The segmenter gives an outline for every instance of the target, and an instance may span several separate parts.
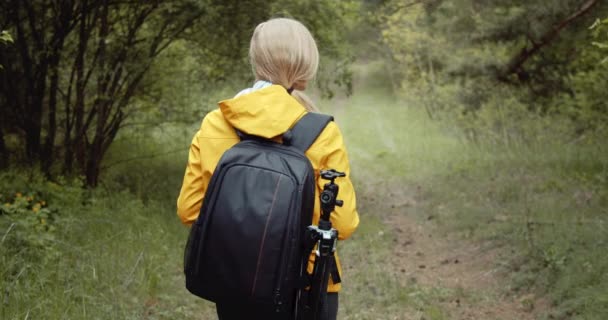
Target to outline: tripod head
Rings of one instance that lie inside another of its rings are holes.
[[[345,173],[336,171],[335,169],[330,169],[326,170],[322,170],[320,171],[320,175],[323,179],[328,180],[330,180],[330,183],[334,183],[334,180],[339,177],[345,177],[346,175]]]
[[[321,220],[329,221],[329,216],[334,210],[336,206],[342,207],[344,201],[336,199],[339,191],[339,186],[333,182],[337,177],[344,177],[347,175],[345,173],[337,171],[334,169],[330,169],[328,170],[322,170],[320,173],[321,178],[330,181],[324,185],[324,189],[320,196],[320,199],[322,211]],[[325,228],[325,223],[320,221],[320,227]]]

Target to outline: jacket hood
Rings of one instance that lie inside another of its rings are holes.
[[[219,106],[224,118],[235,128],[247,134],[254,135],[269,139],[281,135],[294,125],[296,121],[302,117],[306,112],[305,108],[281,86],[277,85],[274,85],[246,94],[231,99],[220,101]]]

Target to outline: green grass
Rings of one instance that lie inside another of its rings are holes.
[[[23,192],[35,192],[46,199],[51,210],[56,211],[55,219],[47,223],[56,228],[51,237],[40,246],[33,246],[18,242],[18,232],[32,232],[39,236],[42,231],[28,230],[27,226],[12,228],[1,245],[0,285],[3,289],[0,307],[0,318],[5,319],[157,319],[196,318],[206,310],[211,310],[211,306],[190,295],[184,288],[182,273],[182,249],[187,230],[180,225],[169,206],[155,201],[145,203],[127,192],[113,192],[97,191],[90,195],[76,187],[37,182],[19,186],[10,185]],[[7,231],[6,217],[0,216],[2,235]],[[64,199],[57,198],[59,194],[72,194]]]

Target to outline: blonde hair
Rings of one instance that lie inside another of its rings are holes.
[[[315,77],[319,63],[319,53],[314,39],[308,29],[298,21],[286,18],[275,18],[259,24],[254,31],[250,44],[249,55],[256,80],[265,80],[282,86],[288,89],[293,89],[295,83],[299,81],[310,81]],[[302,91],[293,90],[292,94],[308,111],[316,111],[314,104]]]

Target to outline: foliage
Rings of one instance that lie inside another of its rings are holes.
[[[462,118],[473,138],[485,130],[477,130],[478,113],[483,110],[486,119],[491,122],[480,125],[495,128],[497,133],[504,132],[503,124],[515,127],[527,111],[542,116],[556,116],[562,122],[571,121],[571,139],[586,134],[604,133],[607,116],[605,84],[608,80],[599,50],[591,46],[591,36],[587,29],[591,21],[608,10],[606,3],[591,0],[583,2],[556,0],[546,2],[527,2],[509,1],[489,4],[471,0],[415,2],[408,6],[398,1],[390,1],[378,11],[383,17],[382,35],[394,61],[389,70],[396,80],[394,85],[406,95],[420,99],[429,116],[437,118]],[[505,118],[501,111],[513,105],[521,106],[520,111],[511,112],[515,118]]]
[[[53,213],[46,205],[46,201],[39,199],[39,195],[32,193],[25,194],[18,192],[11,197],[0,195],[0,199],[3,203],[0,209],[0,215],[5,215],[10,225],[6,235],[11,232],[20,233],[15,237],[23,241],[23,245],[28,246],[44,247],[49,241],[53,239],[53,234],[56,228],[53,226],[52,217]],[[19,244],[10,244],[11,247],[17,247],[22,246]]]
[[[185,290],[181,276],[181,250],[175,250],[183,245],[187,230],[180,225],[172,210],[172,203],[152,202],[147,205],[128,192],[99,190],[87,191],[82,188],[82,181],[61,180],[56,182],[47,181],[41,173],[12,169],[0,173],[0,192],[10,205],[3,204],[0,216],[0,297],[0,319],[30,318],[71,319],[93,317],[104,319],[132,319],[145,317],[151,319],[194,318],[210,306],[193,297]],[[40,221],[41,214],[49,214],[44,226]],[[33,211],[42,200],[38,214]],[[13,190],[23,190],[20,195]]]
[[[12,42],[14,42],[9,32],[5,30],[2,30],[0,33],[0,44],[14,43]],[[0,63],[0,70],[3,70],[4,67]]]
[[[132,2],[56,0],[51,3],[43,1],[13,2],[0,4],[3,13],[0,20],[15,36],[15,46],[0,52],[0,60],[7,68],[0,76],[0,108],[7,117],[0,122],[0,166],[5,166],[10,162],[25,160],[31,164],[39,163],[43,172],[49,177],[61,173],[84,175],[88,186],[97,186],[103,159],[120,131],[126,126],[148,126],[168,121],[196,123],[208,108],[211,92],[225,86],[242,87],[252,77],[247,60],[247,49],[252,30],[257,23],[277,15],[293,16],[305,22],[318,38],[322,54],[324,75],[319,78],[318,85],[327,95],[340,88],[350,89],[349,65],[353,57],[342,39],[356,19],[357,1],[248,1],[195,1],[191,0]]]
[[[57,226],[63,221],[57,207],[71,207],[75,204],[81,203],[84,195],[81,183],[77,180],[69,182],[62,178],[56,182],[46,181],[40,173],[36,171],[28,172],[14,169],[0,172],[0,224],[6,232],[3,235],[2,242],[8,241],[7,247],[17,251],[22,250],[40,253],[48,250],[56,239]]]
[[[7,152],[4,142],[4,131],[24,133],[24,148],[26,158],[31,162],[40,161],[42,170],[49,176],[54,162],[63,157],[62,170],[69,173],[78,172],[85,176],[88,185],[96,186],[100,163],[126,117],[133,112],[130,102],[155,58],[201,15],[203,10],[199,3],[186,0],[168,3],[156,1],[144,3],[118,3],[107,1],[93,2],[86,0],[76,2],[64,0],[51,4],[44,1],[13,2],[2,5],[4,14],[0,19],[5,24],[16,30],[16,49],[1,53],[1,61],[9,61],[8,67],[2,74],[2,111],[9,118],[2,122],[1,146],[3,154]],[[63,138],[58,149],[57,144],[58,136]],[[21,118],[20,114],[29,114]]]
[[[0,33],[0,43],[12,43],[14,42],[9,32],[5,30],[2,30]]]
[[[604,51],[608,50],[608,18],[601,20],[597,19],[591,27],[593,30],[593,38],[597,40],[593,42],[593,45],[600,49]],[[602,60],[601,64],[608,63],[608,56]]]

